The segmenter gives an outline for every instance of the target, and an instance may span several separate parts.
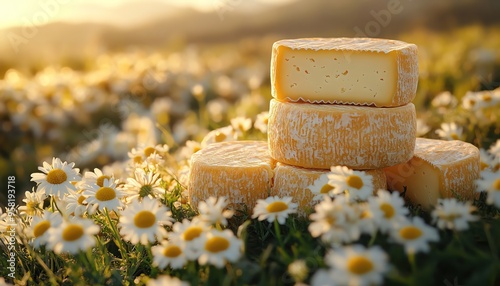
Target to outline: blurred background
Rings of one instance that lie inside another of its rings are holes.
[[[499,137],[498,109],[488,116],[488,124],[481,133],[473,131],[481,124],[481,117],[475,117],[476,122],[454,113],[457,119],[447,118],[449,112],[463,107],[458,103],[469,93],[494,90],[500,86],[500,1],[492,0],[383,0],[379,1],[359,0],[322,1],[274,0],[247,1],[239,0],[40,0],[0,1],[0,174],[1,190],[7,190],[7,176],[16,176],[16,188],[19,199],[35,185],[30,182],[30,174],[54,156],[75,163],[80,169],[102,167],[117,173],[132,147],[166,143],[174,153],[189,140],[201,140],[210,130],[228,125],[231,118],[242,116],[254,119],[257,114],[268,109],[270,96],[269,79],[269,63],[272,43],[283,38],[310,37],[372,37],[397,39],[417,44],[419,48],[420,81],[415,103],[420,116],[425,122],[427,137],[438,137],[434,132],[443,121],[456,121],[470,130],[464,139],[486,149]],[[5,205],[5,191],[1,192],[0,205]]]

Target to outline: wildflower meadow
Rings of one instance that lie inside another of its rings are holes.
[[[88,61],[81,70],[61,65],[46,66],[31,74],[9,68],[0,82],[0,116],[3,135],[0,151],[6,154],[0,161],[3,188],[9,203],[0,211],[0,285],[500,285],[500,88],[482,72],[500,67],[498,31],[471,26],[447,35],[402,34],[400,39],[417,44],[420,52],[420,75],[416,104],[418,116],[417,136],[429,138],[466,141],[481,149],[481,176],[476,182],[475,198],[466,202],[459,197],[442,199],[430,210],[406,201],[405,194],[385,188],[372,193],[373,179],[367,172],[336,165],[304,191],[314,194],[315,207],[302,214],[294,197],[274,196],[259,200],[254,208],[233,209],[225,197],[213,196],[192,206],[187,192],[191,155],[216,142],[240,140],[267,140],[267,124],[270,95],[269,60],[270,43],[263,41],[248,49],[227,46],[195,47],[189,45],[170,51],[151,53],[140,51],[108,53]],[[495,53],[497,61],[491,67],[480,60],[479,41]],[[457,37],[463,39],[460,47],[443,44]],[[15,189],[16,199],[8,195]]]

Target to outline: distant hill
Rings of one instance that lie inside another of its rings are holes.
[[[417,1],[405,0],[396,1],[399,13],[390,15],[390,22],[387,17],[388,6],[392,1],[380,1],[362,0],[356,1],[344,0],[336,1],[310,0],[292,2],[280,7],[261,4],[253,9],[244,1],[233,1],[233,6],[225,6],[213,12],[206,13],[191,9],[182,9],[178,8],[174,11],[167,6],[152,7],[159,11],[153,13],[151,8],[143,7],[128,8],[151,14],[151,23],[125,28],[100,24],[77,24],[55,23],[40,27],[33,37],[18,45],[17,54],[11,43],[12,38],[18,36],[23,37],[23,28],[14,28],[1,32],[0,43],[0,71],[8,66],[51,62],[58,59],[69,61],[76,61],[80,58],[111,50],[120,50],[132,46],[156,48],[163,47],[173,39],[179,39],[186,43],[216,43],[238,41],[247,37],[261,37],[269,35],[274,38],[314,36],[356,36],[355,28],[379,37],[391,37],[418,27],[444,31],[459,26],[476,23],[483,25],[499,25],[500,0],[421,0]],[[115,12],[117,17],[128,15],[125,10]]]

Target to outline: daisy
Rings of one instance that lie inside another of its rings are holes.
[[[203,233],[207,232],[210,228],[208,224],[202,221],[199,217],[195,217],[192,221],[185,219],[181,222],[177,222],[172,226],[173,232],[170,233],[170,241],[180,241],[184,246],[184,252],[186,256],[189,260],[194,260],[198,258],[200,253],[198,248],[199,242]]]
[[[275,220],[277,220],[279,224],[284,224],[288,216],[293,213],[296,213],[298,204],[292,202],[292,197],[287,196],[283,198],[279,198],[278,196],[272,196],[274,197],[269,197],[264,200],[260,199],[258,200],[256,205],[253,210],[252,218],[258,218],[259,221],[267,220],[268,222],[272,222]]]
[[[431,105],[436,108],[443,107],[448,108],[446,107],[452,108],[456,106],[457,102],[457,100],[455,96],[448,91],[444,91],[435,96],[433,100],[431,101]]]
[[[332,173],[328,175],[329,180],[329,184],[334,187],[333,193],[337,194],[341,194],[345,192],[351,201],[361,200],[365,200],[372,195],[373,191],[373,177],[369,175],[362,171],[355,171],[348,168],[344,166],[337,166],[330,169]]]
[[[229,141],[234,141],[238,139],[238,135],[231,125],[225,127],[219,128],[209,132],[203,139],[201,143],[202,148],[204,148],[208,145],[214,143]]]
[[[334,279],[333,275],[332,277],[332,272],[325,269],[320,269],[312,276],[311,281],[311,286],[334,286],[338,285]]]
[[[500,208],[500,172],[498,170],[494,172],[490,170],[486,170],[481,172],[481,178],[477,180],[476,179],[477,191],[480,192],[486,191],[488,193],[487,202],[488,204],[492,204],[499,208]]]
[[[74,163],[61,162],[60,158],[53,158],[51,165],[46,162],[43,162],[43,167],[38,167],[38,169],[44,173],[35,173],[31,174],[32,179],[30,179],[38,184],[37,191],[43,192],[47,195],[49,195],[61,197],[70,191],[76,191],[76,187],[70,182],[78,181],[80,180],[79,169],[74,167]]]
[[[375,222],[381,231],[381,232],[386,233],[398,224],[406,220],[406,215],[410,212],[404,205],[404,200],[400,196],[398,192],[391,193],[386,190],[380,189],[375,197],[368,198],[369,205],[370,203],[370,208],[375,214],[376,219]]]
[[[333,191],[334,187],[333,186],[329,184],[329,179],[328,174],[322,174],[319,178],[315,180],[313,184],[309,186],[308,187],[307,189],[311,191],[314,195],[313,200],[318,201],[320,201],[323,197],[325,195],[333,196],[334,195]]]
[[[476,221],[478,218],[470,213],[476,209],[476,208],[472,206],[471,202],[460,202],[455,198],[451,198],[449,199],[439,199],[438,204],[433,212],[432,211],[433,222],[437,224],[438,228],[445,229],[445,228],[459,231],[465,230],[469,228],[468,222]]]
[[[25,199],[21,200],[26,204],[24,206],[20,206],[19,209],[21,215],[26,215],[31,217],[35,215],[41,215],[43,212],[43,207],[44,201],[46,197],[45,193],[38,191],[36,191],[33,187],[32,192],[26,191],[25,194]]]
[[[308,267],[305,261],[300,259],[289,264],[287,270],[290,275],[294,280],[294,281],[298,283],[303,281],[308,277],[309,271]]]
[[[250,118],[242,117],[235,117],[237,118],[232,118],[230,121],[233,128],[237,133],[240,137],[241,136],[252,127],[252,121]]]
[[[350,242],[351,238],[348,231],[348,226],[346,223],[346,216],[344,212],[344,206],[338,202],[342,201],[343,204],[346,200],[338,200],[337,203],[327,196],[325,196],[324,200],[315,206],[315,211],[310,217],[311,222],[308,228],[309,231],[313,237],[321,237],[323,242],[335,245],[345,242]]]
[[[492,168],[495,163],[494,162],[494,156],[481,147],[480,150],[480,170],[482,171],[488,168]]]
[[[264,111],[257,115],[254,125],[254,129],[255,128],[261,131],[262,133],[267,134],[268,124],[269,113],[268,111]]]
[[[164,285],[173,286],[189,286],[189,284],[175,277],[171,277],[166,275],[162,275],[154,279],[149,279],[147,283],[146,282],[146,286],[166,286]]]
[[[197,152],[202,149],[201,145],[200,143],[196,141],[188,140],[185,145],[181,150],[179,156],[184,160],[189,160],[193,154]]]
[[[101,211],[105,208],[109,211],[113,210],[116,212],[120,209],[122,204],[120,200],[124,195],[123,191],[117,190],[116,184],[113,180],[109,179],[105,179],[101,187],[96,184],[88,187],[89,188],[82,193],[86,197],[85,201],[90,205],[92,210],[97,209]]]
[[[355,213],[358,217],[357,222],[358,227],[361,233],[372,235],[378,230],[377,224],[376,222],[381,220],[383,213],[382,211],[372,210],[370,204],[366,202],[361,202],[363,203],[358,203],[353,206]]]
[[[198,261],[201,265],[212,264],[218,268],[222,268],[226,262],[236,262],[240,258],[242,253],[241,249],[242,245],[242,241],[235,237],[233,233],[228,229],[221,231],[213,229],[203,234],[199,244],[200,250],[200,254]]]
[[[500,139],[496,139],[498,140],[494,143],[496,144],[491,145],[488,151],[494,156],[498,158],[500,158]]]
[[[354,245],[334,250],[336,251],[330,251],[325,257],[325,261],[332,269],[331,275],[336,283],[334,284],[343,285],[378,285],[382,284],[384,275],[388,270],[388,256],[380,247],[376,246],[369,248],[368,249],[361,245]]]
[[[134,178],[127,178],[127,183],[121,189],[128,194],[127,200],[131,200],[138,197],[142,198],[146,197],[153,198],[159,195],[164,195],[165,191],[160,185],[160,174],[149,171],[146,174],[146,171],[140,168],[136,168],[134,172]]]
[[[413,219],[402,223],[394,228],[391,232],[391,236],[394,241],[400,244],[404,245],[405,250],[407,254],[414,254],[418,252],[428,252],[430,249],[429,243],[439,241],[439,235],[436,229],[432,227],[425,224],[423,220],[419,217],[413,217]]]
[[[439,129],[435,131],[442,139],[449,140],[461,140],[464,138],[463,133],[463,128],[457,125],[457,124],[453,122],[451,123],[442,123],[441,125],[441,129]]]
[[[49,231],[48,248],[52,250],[57,254],[65,253],[76,254],[81,250],[83,251],[94,246],[96,242],[94,236],[99,233],[100,227],[94,224],[93,220],[87,219],[83,219],[75,217],[71,217],[68,221],[63,221],[62,224],[55,228],[50,228]]]
[[[219,197],[218,199],[214,197],[210,197],[205,201],[201,201],[198,206],[199,216],[201,220],[209,224],[219,224],[227,227],[227,219],[232,217],[235,211],[231,210],[225,210],[228,204],[225,197]]]
[[[420,118],[418,118],[417,121],[417,127],[416,131],[417,137],[419,137],[423,136],[429,132],[430,131],[430,127],[426,124],[424,120]]]
[[[478,104],[478,101],[479,103],[481,99],[479,97],[477,93],[468,91],[462,98],[462,105],[464,109],[469,110],[475,111],[481,109],[481,104]]]
[[[68,214],[73,216],[77,216],[81,217],[86,212],[88,208],[88,204],[86,200],[87,197],[83,195],[81,190],[77,192],[72,192],[67,196],[66,197],[67,204],[65,209]]]
[[[182,243],[169,241],[162,241],[161,245],[153,246],[151,250],[154,257],[153,265],[158,266],[162,270],[169,266],[173,269],[180,269],[187,263],[187,259],[183,250],[184,246]]]
[[[95,167],[94,172],[85,172],[84,176],[81,181],[80,186],[82,189],[86,189],[91,187],[92,186],[96,185],[100,187],[103,187],[104,181],[105,179],[114,181],[114,179],[112,175],[105,175],[100,169],[96,168]]]
[[[141,201],[134,199],[122,212],[119,221],[120,233],[125,240],[135,244],[140,243],[144,245],[155,242],[155,235],[159,241],[167,236],[167,232],[163,226],[164,225],[171,225],[173,220],[170,212],[166,207],[156,200],[146,197]]]
[[[37,215],[33,217],[29,228],[27,228],[27,236],[33,239],[32,244],[35,248],[39,248],[41,245],[45,245],[49,239],[49,229],[53,228],[57,228],[62,222],[62,218],[60,213],[53,213],[46,210],[41,216]]]

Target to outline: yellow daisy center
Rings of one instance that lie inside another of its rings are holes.
[[[195,153],[199,151],[200,149],[201,151],[201,148],[197,146],[193,148],[193,153]]]
[[[68,224],[64,230],[63,229],[62,236],[63,240],[68,241],[73,241],[77,240],[84,235],[84,230],[82,226],[77,224]]]
[[[328,184],[326,184],[320,189],[320,193],[322,194],[326,194],[330,192],[330,191],[334,189],[334,187]]]
[[[163,255],[167,257],[174,258],[178,256],[182,253],[182,251],[178,246],[174,245],[170,245],[165,248],[164,247]]]
[[[133,158],[133,162],[138,164],[142,163],[142,157],[139,155],[138,155]]]
[[[461,214],[455,213],[448,213],[450,214],[446,214],[439,217],[442,219],[448,221],[454,221],[456,219],[461,217]]]
[[[326,219],[326,222],[331,226],[335,225],[336,221],[336,218],[332,216],[328,216]]]
[[[110,178],[109,176],[105,175],[98,177],[96,181],[96,183],[99,187],[103,187],[104,183],[104,180],[107,179],[109,180]]]
[[[362,188],[364,184],[363,181],[359,176],[355,175],[350,175],[347,179],[346,181],[347,185],[353,188],[360,189]]]
[[[496,191],[500,191],[500,179],[496,179],[493,184],[493,189]]]
[[[362,211],[360,215],[360,219],[364,219],[370,217],[370,212],[365,210],[363,211]]]
[[[229,248],[230,243],[229,242],[226,238],[222,237],[215,236],[207,240],[205,244],[205,249],[210,252],[215,253],[221,252]]]
[[[140,228],[148,228],[154,225],[156,221],[156,217],[152,212],[148,211],[141,211],[136,214],[134,218],[134,225]]]
[[[380,206],[380,208],[384,214],[384,217],[388,219],[392,218],[393,217],[395,213],[395,209],[394,208],[391,204],[387,203],[382,203]]]
[[[36,202],[29,202],[26,205],[26,209],[27,207],[28,211],[34,211],[34,210],[38,205],[38,203]]]
[[[100,201],[106,201],[113,200],[115,197],[116,199],[116,193],[114,189],[109,187],[102,187],[96,192],[95,197],[96,199]]]
[[[454,140],[458,140],[459,138],[458,134],[454,132],[450,134],[450,137]]]
[[[486,163],[482,161],[480,163],[480,167],[481,171],[482,171],[490,166]]]
[[[78,199],[78,204],[82,205],[86,205],[86,203],[84,203],[84,202],[86,198],[87,197],[85,197],[81,195],[80,196]]]
[[[492,100],[492,96],[489,94],[484,94],[483,96],[483,100],[486,102],[490,102]]]
[[[220,142],[224,141],[227,137],[224,133],[220,132],[216,132],[215,137],[215,142]]]
[[[50,228],[51,224],[48,220],[46,220],[39,222],[34,228],[34,234],[35,238],[42,236],[46,231]]]
[[[369,259],[362,256],[354,256],[348,260],[347,267],[347,268],[350,272],[358,275],[362,275],[367,273],[373,270],[374,266],[372,261]]]
[[[471,99],[470,102],[469,102],[471,106],[474,106],[476,102],[474,101],[476,100]]]
[[[184,240],[189,241],[190,241],[200,236],[203,230],[201,227],[197,227],[195,226],[193,227],[189,227],[183,234],[183,236]]]
[[[67,175],[63,170],[59,169],[54,169],[50,171],[49,171],[46,178],[47,182],[54,185],[59,184],[61,184],[67,180]]]
[[[407,226],[400,229],[399,233],[401,237],[407,240],[413,240],[419,238],[423,234],[422,230],[417,227],[413,226]]]
[[[148,157],[156,151],[157,150],[153,147],[148,147],[143,150],[145,151],[143,151],[145,156]]]
[[[288,209],[288,205],[285,203],[281,201],[277,201],[270,203],[266,208],[266,210],[270,213],[274,213],[281,212]]]
[[[263,123],[265,124],[268,124],[268,118],[267,117],[263,119]]]

